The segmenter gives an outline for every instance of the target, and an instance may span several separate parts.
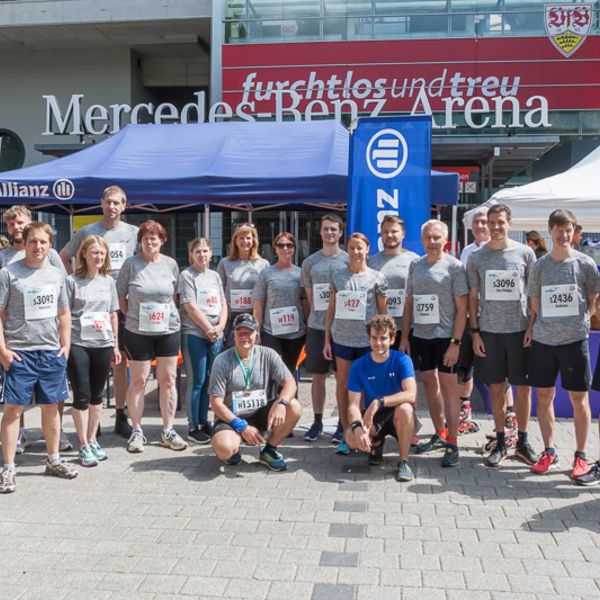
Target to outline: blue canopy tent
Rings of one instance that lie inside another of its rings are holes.
[[[34,166],[0,174],[0,204],[26,203],[39,210],[76,214],[97,211],[102,191],[109,185],[117,183],[126,190],[130,207],[147,212],[164,212],[178,210],[198,210],[201,206],[246,210],[254,210],[279,207],[320,206],[343,210],[346,203],[349,133],[343,125],[333,119],[309,122],[232,122],[196,124],[130,125],[104,141],[72,155]],[[456,204],[458,196],[458,174],[432,172],[432,204]]]

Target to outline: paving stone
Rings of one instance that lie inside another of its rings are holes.
[[[356,587],[357,586],[347,585],[315,584],[311,600],[355,600],[357,592]]]
[[[333,523],[329,529],[329,536],[333,537],[354,538],[360,538],[365,537],[365,526],[361,525],[356,525]]]
[[[336,501],[334,505],[334,511],[357,512],[361,513],[366,511],[367,506],[367,502],[349,501]]]
[[[369,489],[369,484],[366,482],[343,482],[339,484],[339,491],[358,492],[367,492]]]
[[[319,564],[321,566],[335,566],[354,567],[358,566],[359,558],[358,553],[332,552],[322,552]]]

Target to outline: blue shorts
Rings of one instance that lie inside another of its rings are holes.
[[[32,404],[35,392],[35,404],[55,404],[66,400],[69,396],[66,377],[67,359],[63,356],[57,357],[59,350],[40,350],[36,351],[16,351],[22,361],[14,360],[5,375],[5,380],[3,390],[3,399],[5,403],[11,405],[28,406]]]
[[[368,346],[364,347],[352,347],[332,342],[331,344],[333,356],[338,358],[350,361],[356,360],[364,355],[372,349]]]

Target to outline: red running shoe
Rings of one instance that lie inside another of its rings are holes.
[[[592,470],[586,459],[579,457],[575,457],[571,474],[571,479],[576,479],[583,476],[588,474]]]
[[[557,454],[544,451],[540,456],[538,460],[532,465],[531,470],[534,473],[542,475],[547,474],[550,470],[555,469],[559,467],[559,459]]]

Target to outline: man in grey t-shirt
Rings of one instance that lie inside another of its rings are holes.
[[[124,190],[116,184],[105,188],[100,201],[103,217],[99,222],[82,227],[59,253],[69,274],[73,272],[72,261],[84,240],[91,235],[96,235],[105,239],[109,246],[111,265],[110,275],[116,280],[121,267],[127,258],[134,255],[138,249],[137,237],[138,233],[138,227],[121,221],[121,217],[127,206],[127,199]],[[113,369],[116,410],[114,432],[128,439],[132,431],[127,419],[126,410],[127,372],[126,360],[118,364],[113,364]],[[120,350],[125,351],[122,344],[124,329],[124,317],[119,311],[119,333],[118,337]]]
[[[294,378],[276,352],[269,348],[256,345],[257,335],[257,323],[252,315],[243,312],[233,320],[234,346],[221,354],[214,360],[209,381],[209,395],[211,407],[216,417],[211,443],[217,457],[229,465],[237,465],[241,460],[240,446],[242,441],[251,446],[264,445],[259,460],[271,470],[282,471],[288,467],[281,453],[277,451],[277,445],[292,432],[301,415],[301,405],[295,398],[297,388]],[[281,389],[276,398],[267,398],[272,381]]]
[[[322,241],[322,249],[304,259],[301,269],[301,283],[304,288],[310,309],[307,325],[305,369],[312,374],[311,390],[314,421],[304,436],[304,440],[310,442],[316,441],[323,431],[323,414],[326,397],[326,380],[333,363],[323,357],[323,349],[325,338],[325,319],[329,303],[330,285],[333,273],[348,266],[348,254],[340,248],[340,240],[343,234],[343,221],[337,214],[325,214],[320,221],[320,233]],[[332,443],[339,443],[342,435],[341,425],[332,437]]]
[[[486,466],[498,467],[507,455],[505,432],[506,407],[505,402],[505,380],[516,386],[515,404],[519,431],[515,454],[518,458],[531,465],[537,461],[537,455],[528,442],[527,429],[531,406],[531,397],[527,374],[528,352],[525,347],[525,333],[528,323],[528,316],[526,292],[530,269],[535,261],[535,255],[531,249],[510,239],[508,234],[512,225],[510,208],[499,203],[488,208],[488,224],[491,239],[484,247],[469,257],[467,269],[469,288],[469,312],[475,357],[475,376],[489,387],[492,399],[492,409],[496,431],[496,442],[485,462]]]
[[[590,425],[589,391],[592,380],[588,344],[590,321],[600,290],[600,281],[596,265],[592,259],[572,248],[572,240],[576,223],[576,217],[568,210],[558,209],[549,214],[548,229],[552,237],[552,250],[532,266],[528,284],[528,292],[531,314],[525,342],[531,345],[529,372],[530,384],[537,388],[537,415],[545,449],[531,469],[535,473],[544,475],[559,464],[553,436],[554,422],[552,407],[555,396],[556,379],[560,370],[562,387],[568,391],[573,406],[576,449],[572,465],[571,478],[575,480],[588,474],[590,468],[586,459],[586,447]]]

